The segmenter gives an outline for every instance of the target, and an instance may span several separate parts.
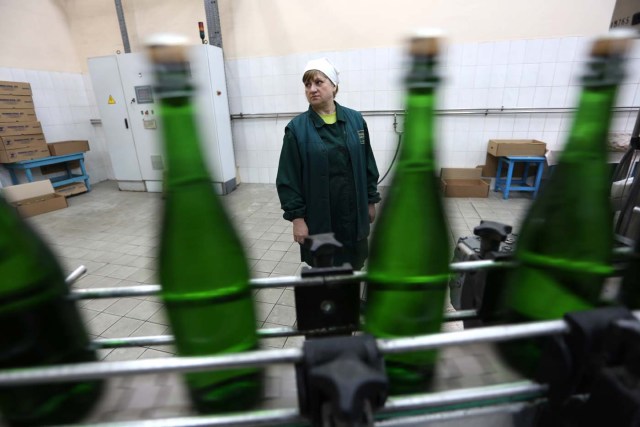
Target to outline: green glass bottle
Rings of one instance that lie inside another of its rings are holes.
[[[397,166],[372,237],[367,279],[369,284],[365,316],[365,330],[378,338],[393,338],[419,335],[438,332],[441,328],[449,270],[449,238],[436,171],[434,151],[434,114],[435,92],[439,79],[435,71],[440,40],[434,36],[425,35],[412,38],[410,42],[411,68],[406,79],[406,86],[408,90],[403,142]],[[405,394],[423,391],[430,385],[437,357],[437,351],[423,351],[384,356],[390,383],[391,394]]]
[[[182,356],[200,356],[226,354],[258,349],[255,314],[249,283],[250,277],[242,245],[212,185],[212,180],[202,157],[192,98],[194,94],[190,79],[187,47],[174,36],[162,36],[150,42],[149,55],[154,67],[157,83],[156,90],[166,159],[165,194],[159,258],[159,273],[163,300],[166,306],[178,353]],[[186,382],[194,405],[199,412],[206,413],[246,409],[259,399],[262,389],[262,369],[241,369],[237,370],[201,372],[186,374]]]
[[[0,196],[0,370],[16,368],[27,368],[96,361],[96,353],[90,346],[89,339],[75,303],[67,298],[69,292],[61,269],[54,255],[39,236],[17,214]],[[66,424],[81,420],[91,409],[100,396],[102,388],[102,380],[0,387],[0,411],[3,421],[13,426],[32,426]]]
[[[549,182],[532,205],[523,223],[514,258],[520,264],[507,279],[503,305],[505,319],[511,323],[557,319],[569,312],[589,309],[605,303],[600,300],[603,281],[612,271],[611,265],[613,240],[612,211],[609,198],[610,184],[607,162],[607,135],[618,85],[623,77],[624,54],[631,40],[625,31],[622,35],[615,33],[597,40],[592,47],[577,110],[568,140]],[[501,344],[499,347],[507,362],[526,376],[535,375],[540,357],[541,340],[522,340]]]

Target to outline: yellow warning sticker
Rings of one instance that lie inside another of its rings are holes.
[[[110,104],[111,105],[116,103],[114,98],[110,95],[108,99],[108,104]]]

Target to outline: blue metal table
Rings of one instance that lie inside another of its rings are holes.
[[[73,183],[84,181],[87,191],[91,190],[89,179],[84,163],[84,153],[75,153],[71,154],[58,156],[53,156],[31,160],[28,160],[4,164],[4,166],[9,170],[13,185],[20,184],[16,172],[18,170],[24,170],[28,182],[33,182],[33,175],[31,169],[53,164],[64,163],[66,168],[66,174],[51,178],[51,183],[54,188]],[[68,163],[73,161],[78,161],[82,174],[73,174]]]
[[[537,196],[543,171],[544,163],[546,159],[544,156],[504,156],[499,158],[494,188],[494,191],[503,191],[503,198],[508,199],[510,191],[524,191],[533,192],[533,199]],[[537,165],[537,171],[533,186],[526,185],[530,165]],[[523,163],[524,167],[523,176],[519,179],[514,179],[513,176],[514,167],[516,163]],[[505,165],[508,167],[506,177],[502,178],[502,169]]]

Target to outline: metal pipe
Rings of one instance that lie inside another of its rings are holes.
[[[70,286],[82,276],[87,272],[87,270],[86,266],[82,265],[79,266],[79,267],[75,269],[72,273],[69,274],[65,280],[66,284]]]
[[[250,285],[257,289],[284,287],[316,286],[326,284],[351,284],[366,280],[366,272],[355,272],[351,275],[339,275],[320,277],[301,278],[297,276],[262,278],[251,279]],[[130,297],[151,296],[159,294],[161,289],[159,285],[139,285],[135,286],[118,288],[97,288],[75,289],[70,292],[70,298],[75,300],[84,299]],[[452,272],[463,272],[477,270],[485,270],[499,268],[506,268],[513,267],[516,263],[503,261],[499,262],[491,260],[480,260],[478,261],[467,261],[451,263],[450,268]]]
[[[217,370],[264,366],[274,363],[296,363],[302,359],[302,350],[297,348],[277,350],[262,350],[219,356],[197,357],[177,357],[115,362],[97,362],[39,368],[17,369],[0,372],[0,386],[36,384],[46,382],[60,382],[109,377],[121,375],[148,374],[164,372],[193,372],[207,370]],[[377,346],[383,354],[388,354],[431,349],[450,346],[489,342],[497,342],[521,338],[526,338],[565,333],[570,327],[562,320],[489,327],[446,333],[441,333],[407,338],[389,339],[377,339]],[[640,311],[634,311],[634,316],[640,319]]]
[[[429,426],[437,422],[439,426],[443,422],[465,419],[474,420],[474,425],[477,425],[479,418],[487,415],[502,414],[514,414],[519,413],[526,407],[527,403],[510,403],[501,405],[494,405],[483,407],[478,407],[434,413],[393,418],[381,421],[375,422],[375,427],[404,427]],[[446,425],[453,425],[448,423]]]
[[[4,386],[36,384],[41,383],[54,383],[70,381],[81,381],[98,378],[107,378],[124,375],[153,374],[167,372],[177,372],[181,373],[234,368],[259,367],[275,364],[297,363],[302,357],[302,350],[298,348],[277,350],[263,350],[208,357],[172,357],[151,359],[111,362],[92,362],[62,365],[44,368],[18,369],[0,372],[0,385]]]
[[[521,338],[534,337],[546,335],[561,334],[567,332],[569,326],[562,320],[547,321],[514,325],[502,325],[445,333],[404,338],[390,339],[377,339],[378,348],[385,354],[390,354],[432,349],[456,345],[461,345],[485,342],[498,342]]]
[[[447,116],[470,115],[479,115],[486,116],[492,114],[508,114],[512,115],[523,114],[572,114],[576,112],[577,108],[479,108],[477,109],[444,109],[435,111],[435,115]],[[301,112],[284,112],[282,113],[240,113],[231,115],[231,120],[254,119],[268,119],[291,118],[297,116]],[[389,110],[369,110],[361,111],[362,116],[385,116],[404,115],[406,110],[400,109],[393,109]],[[639,111],[638,107],[633,106],[613,107],[612,112],[621,113]]]
[[[523,380],[518,382],[477,387],[466,389],[450,390],[433,393],[399,397],[390,397],[387,401],[383,409],[378,412],[381,414],[386,414],[419,409],[438,408],[469,403],[508,398],[516,398],[521,399],[525,398],[542,397],[546,392],[549,387],[527,380]]]
[[[115,338],[103,338],[92,340],[91,343],[92,347],[98,349],[129,347],[137,347],[163,345],[170,345],[174,343],[174,337],[171,335],[159,335],[157,336],[131,337]],[[277,328],[262,328],[257,330],[258,337],[262,339],[306,335],[304,336],[323,335],[333,332],[346,332],[358,330],[353,328],[332,328],[316,330],[307,330],[301,331],[292,327],[279,327]],[[445,312],[443,321],[447,322],[452,321],[460,321],[477,317],[477,310],[463,310],[455,312]]]
[[[269,410],[256,411],[239,414],[185,417],[151,420],[145,420],[118,422],[83,424],[87,427],[194,427],[229,426],[270,426],[287,425],[300,423],[304,424],[308,421],[301,416],[298,409],[267,409]]]
[[[402,397],[389,398],[384,406],[377,414],[382,415],[417,409],[437,408],[444,411],[449,406],[464,404],[476,404],[495,399],[523,400],[543,396],[547,389],[546,386],[527,381],[518,382],[425,394]],[[297,408],[268,410],[218,416],[200,416],[173,418],[161,420],[146,420],[100,424],[91,424],[95,427],[195,427],[213,426],[280,425],[309,421],[301,416]],[[375,425],[384,425],[391,420],[375,423]],[[410,418],[404,417],[393,419],[399,421]],[[501,407],[500,404],[493,407]]]

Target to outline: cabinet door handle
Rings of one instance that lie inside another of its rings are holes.
[[[124,122],[126,129],[129,129],[128,121],[125,117]]]

